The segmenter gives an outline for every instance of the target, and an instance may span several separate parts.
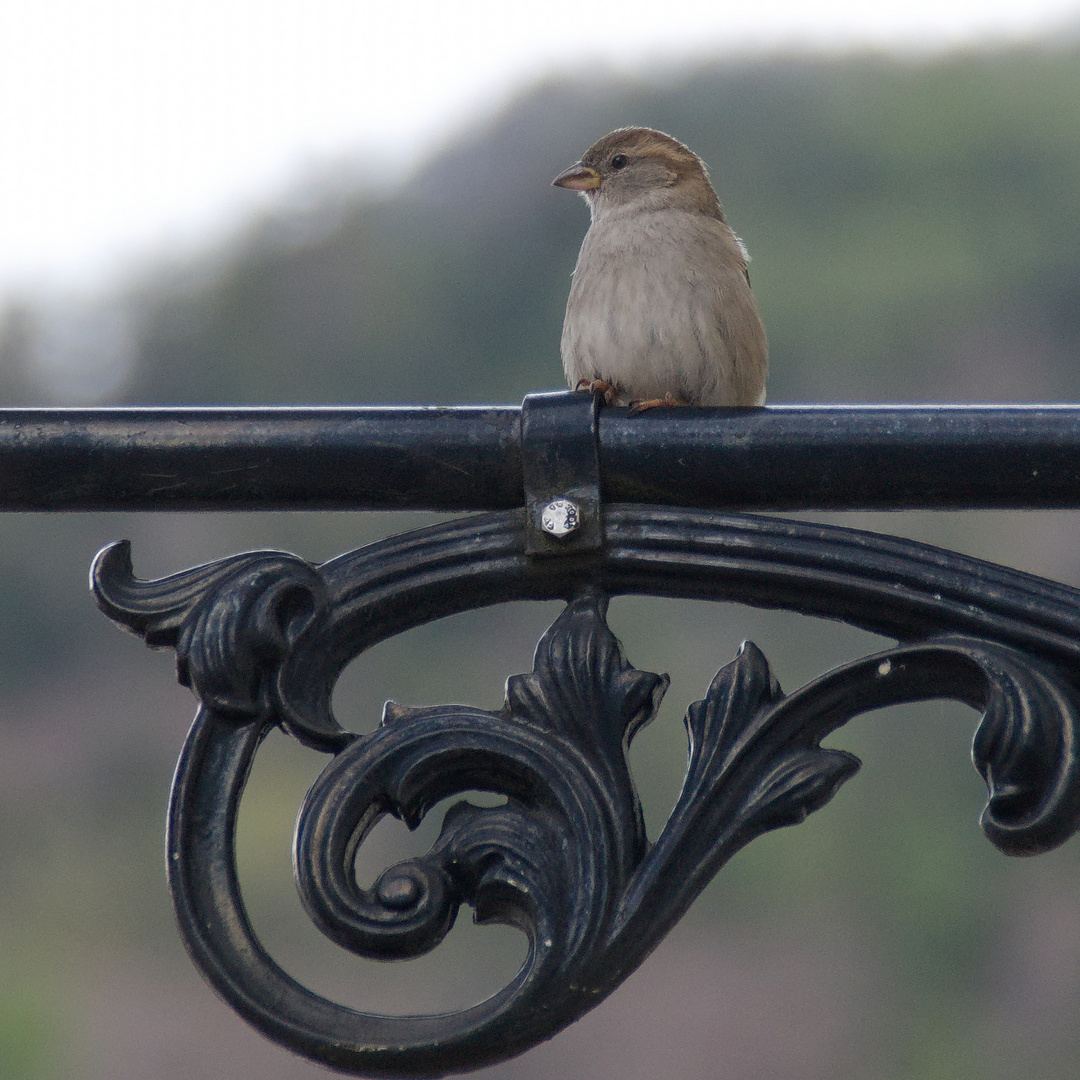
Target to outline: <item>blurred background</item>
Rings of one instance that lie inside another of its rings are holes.
[[[561,313],[587,211],[549,180],[604,132],[627,122],[668,129],[707,159],[730,220],[755,255],[751,273],[772,343],[771,401],[1063,401],[1080,397],[1080,10],[1071,3],[916,3],[854,10],[846,5],[593,3],[573,9],[491,3],[363,5],[336,0],[162,4],[41,0],[0,11],[0,402],[5,405],[517,402],[527,392],[558,387]],[[761,838],[731,863],[640,971],[581,1023],[524,1057],[480,1074],[493,1079],[877,1080],[1075,1078],[1080,1044],[1080,845],[1027,861],[1001,857],[976,828],[984,793],[967,757],[977,716],[960,706],[937,703],[862,717],[829,741],[862,756],[865,768],[805,824]],[[130,536],[140,576],[163,574],[250,547],[283,547],[316,561],[433,518],[420,515],[4,515],[0,548],[0,1076],[4,1080],[318,1077],[328,1074],[261,1040],[205,987],[178,944],[164,880],[162,837],[169,778],[195,704],[173,678],[171,654],[153,654],[101,618],[86,592],[86,566],[103,543]],[[242,811],[239,859],[256,928],[288,970],[339,1000],[389,1012],[460,1007],[502,986],[524,954],[518,934],[461,920],[440,952],[409,965],[370,965],[339,955],[305,920],[291,882],[289,840],[298,802],[326,759],[280,737],[267,740]],[[686,750],[680,717],[747,636],[762,646],[787,691],[882,642],[846,627],[746,608],[619,598],[610,619],[636,666],[673,675],[667,703],[632,753],[654,837],[679,789]],[[529,669],[533,647],[558,605],[513,605],[450,619],[380,646],[346,671],[335,697],[341,720],[358,731],[374,726],[387,697],[411,705],[459,701],[497,709],[506,676]],[[1080,585],[1080,514],[837,514],[831,520],[912,536]],[[431,838],[385,822],[371,839],[364,874]]]

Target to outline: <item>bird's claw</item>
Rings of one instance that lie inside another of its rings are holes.
[[[598,393],[602,395],[604,404],[609,406],[613,405],[618,395],[618,387],[613,383],[598,379],[594,380],[584,378],[579,380],[575,388],[576,391],[587,391],[594,394]]]
[[[671,392],[666,392],[665,397],[631,401],[630,406],[631,413],[638,414],[657,408],[679,407],[687,403],[676,398]]]

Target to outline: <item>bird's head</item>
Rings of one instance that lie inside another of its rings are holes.
[[[701,159],[682,143],[660,131],[639,127],[628,127],[611,132],[589,148],[579,161],[553,179],[553,185],[580,192],[588,201],[593,218],[610,208],[639,205],[644,209],[657,209],[669,206],[698,211],[723,220],[720,204]]]

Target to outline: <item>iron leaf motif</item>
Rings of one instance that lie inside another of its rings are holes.
[[[496,714],[457,705],[415,709],[388,704],[381,726],[337,755],[311,789],[298,820],[295,860],[302,898],[315,923],[341,946],[378,958],[415,955],[439,943],[461,902],[471,903],[480,922],[503,922],[525,931],[531,950],[504,1010],[492,999],[487,1031],[493,1046],[537,1040],[565,1025],[607,993],[605,939],[623,890],[646,850],[644,824],[625,758],[630,735],[651,719],[668,682],[666,677],[633,669],[602,618],[607,599],[588,592],[571,602],[538,644],[533,673],[510,678],[504,708]],[[385,812],[415,826],[433,804],[451,793],[480,788],[507,796],[506,806],[481,808],[463,801],[448,810],[439,839],[427,855],[388,869],[369,891],[356,887],[351,868],[354,848]]]

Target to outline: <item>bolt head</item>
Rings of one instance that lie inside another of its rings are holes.
[[[559,498],[552,501],[544,507],[541,516],[541,527],[543,531],[557,538],[562,538],[572,533],[580,526],[580,511],[578,505],[570,499]]]

